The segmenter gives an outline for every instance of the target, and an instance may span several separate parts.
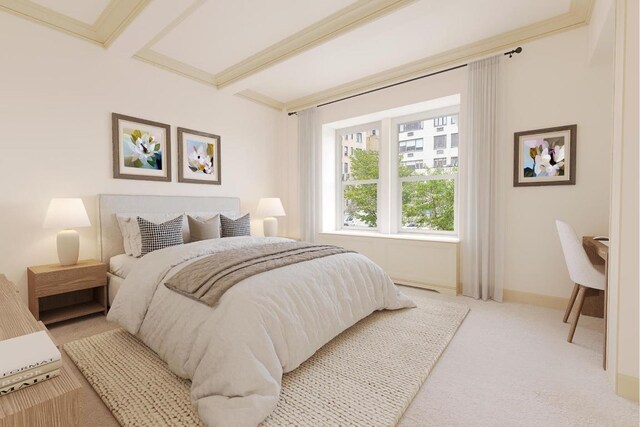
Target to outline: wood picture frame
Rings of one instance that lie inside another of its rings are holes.
[[[577,124],[568,125],[520,132],[514,133],[514,168],[513,187],[529,186],[576,185],[576,156]]]
[[[177,128],[178,142],[178,181],[184,183],[193,183],[202,184],[221,185],[221,137],[215,134],[179,127]]]
[[[112,113],[113,174],[115,179],[125,179],[159,181],[171,182],[172,178],[171,171],[171,129],[170,125],[116,113]]]

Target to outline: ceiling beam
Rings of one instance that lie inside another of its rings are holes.
[[[274,99],[260,93],[250,90],[245,90],[240,92],[236,93],[236,95],[260,104],[270,107],[279,111],[284,111],[284,104]]]
[[[414,2],[416,0],[359,0],[353,4],[337,12],[277,43],[216,74],[215,79],[217,87],[222,88],[232,83],[250,76],[300,53],[311,49],[329,40],[361,26]]]
[[[296,111],[320,104],[409,79],[441,69],[457,65],[511,48],[516,45],[588,24],[595,0],[572,0],[569,12],[530,25],[489,38],[406,64],[322,91],[286,102],[284,107],[288,111]]]
[[[0,0],[0,9],[30,20],[70,34],[105,47],[109,46],[124,29],[146,6],[149,0],[112,0],[107,6],[95,23],[91,25],[35,3],[28,0]]]

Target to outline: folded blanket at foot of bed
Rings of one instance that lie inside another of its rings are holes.
[[[257,274],[294,264],[334,255],[353,252],[340,247],[329,245],[318,245],[302,242],[283,242],[266,245],[225,251],[221,253],[204,257],[196,262],[192,263],[168,280],[164,285],[172,290],[211,306],[215,305],[226,291],[241,281]]]

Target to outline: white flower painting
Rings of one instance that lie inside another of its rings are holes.
[[[576,125],[562,127],[515,133],[515,153],[514,186],[575,184],[575,157]]]
[[[113,113],[112,120],[114,155],[114,178],[127,179],[139,179],[165,181],[171,181],[170,169],[171,165],[170,158],[170,126],[165,124],[150,121]]]
[[[178,128],[179,158],[179,182],[213,184],[220,184],[221,180],[220,142],[221,138],[216,135],[182,128]]]

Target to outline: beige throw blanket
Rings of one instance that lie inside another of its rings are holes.
[[[303,242],[281,242],[267,245],[227,250],[205,257],[188,265],[164,283],[171,290],[211,306],[215,305],[226,291],[244,279],[261,273],[289,265],[334,255],[352,252],[343,248],[329,245],[315,245]]]

